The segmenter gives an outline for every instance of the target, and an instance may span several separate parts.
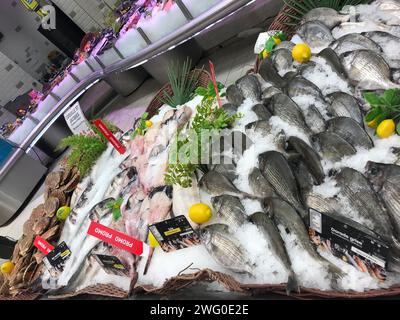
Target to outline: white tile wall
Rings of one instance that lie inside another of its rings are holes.
[[[83,31],[88,32],[95,30],[101,30],[104,26],[104,15],[109,9],[105,5],[101,10],[99,6],[103,3],[106,2],[109,6],[114,7],[113,1],[95,0],[87,0],[83,1],[79,0],[53,0],[54,3],[76,23]],[[71,15],[71,12],[75,12],[77,15]]]
[[[28,91],[33,87],[33,83],[37,81],[20,67],[16,64],[4,54],[0,52],[0,105],[4,105],[11,100],[15,99],[18,96]],[[14,66],[9,72],[6,68],[10,65]],[[22,87],[18,88],[17,89],[17,85],[21,82],[23,83]]]

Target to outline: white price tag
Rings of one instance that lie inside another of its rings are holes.
[[[86,118],[81,110],[79,102],[76,102],[71,108],[64,113],[64,117],[69,127],[73,134],[78,135],[80,134],[85,135],[93,135],[95,134],[93,130],[91,129],[89,121]]]

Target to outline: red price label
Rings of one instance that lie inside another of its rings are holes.
[[[94,124],[108,140],[113,146],[120,154],[124,154],[126,150],[125,148],[112,133],[112,132],[108,130],[108,129],[100,119],[96,120],[95,120]]]
[[[93,221],[92,221],[89,227],[88,234],[114,246],[134,254],[137,255],[142,255],[144,250],[144,245],[142,241],[138,240],[118,231],[112,229]]]
[[[221,108],[222,106],[222,102],[219,93],[216,77],[215,69],[213,64],[210,60],[209,62],[210,68],[212,79],[212,80],[216,94],[217,99],[219,107]]]
[[[41,237],[37,235],[34,241],[34,246],[44,254],[46,255],[52,251],[53,249],[54,251],[54,247]]]

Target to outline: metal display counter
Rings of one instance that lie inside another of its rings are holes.
[[[32,115],[41,122],[30,127],[26,136],[18,132],[10,140],[19,145],[0,169],[0,225],[17,211],[18,207],[22,205],[26,192],[19,187],[26,184],[26,179],[38,180],[31,175],[43,175],[45,168],[27,155],[41,139],[52,136],[51,131],[57,132],[57,138],[50,141],[40,142],[47,144],[49,148],[53,147],[63,134],[63,129],[57,128],[58,118],[86,91],[97,82],[103,79],[115,88],[126,82],[133,81],[133,87],[128,88],[124,85],[120,90],[121,95],[125,95],[134,87],[140,85],[142,79],[149,75],[140,67],[140,72],[134,73],[138,67],[143,66],[151,75],[164,81],[166,71],[165,60],[161,55],[166,53],[170,60],[179,46],[190,40],[193,41],[202,31],[210,28],[225,18],[257,2],[256,0],[233,0],[215,1],[214,5],[206,10],[192,1],[188,0],[180,0],[176,2],[182,9],[182,4],[186,4],[186,9],[193,9],[191,14],[182,10],[186,20],[178,29],[157,39],[151,33],[151,25],[143,25],[143,31],[147,31],[149,35],[145,46],[143,41],[131,44],[138,52],[128,56],[129,50],[119,42],[127,40],[122,38],[110,49],[105,52],[101,57],[90,57],[79,65],[75,66],[71,71],[72,75],[67,76],[46,98],[38,107],[38,111]],[[160,64],[156,62],[159,58],[165,68],[160,73]],[[36,163],[27,165],[27,157]],[[138,33],[137,29],[132,29],[131,33]],[[176,56],[182,55],[178,49]],[[260,0],[264,4],[270,1]],[[5,194],[3,190],[11,190]],[[182,46],[187,51],[187,46]],[[20,170],[21,165],[25,170]],[[132,78],[136,75],[136,80]]]

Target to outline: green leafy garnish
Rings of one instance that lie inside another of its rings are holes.
[[[107,208],[112,210],[113,218],[116,222],[117,221],[122,217],[120,206],[121,207],[123,200],[123,198],[118,198],[117,200],[113,200],[108,202],[106,205]]]
[[[203,96],[203,100],[209,99],[207,100],[212,100],[216,98],[216,94],[214,85],[212,81],[209,81],[207,88],[203,87],[198,87],[195,91],[196,94],[200,96]],[[224,89],[224,85],[222,83],[218,82],[217,83],[217,87],[219,92],[223,89]],[[224,97],[225,95],[225,93],[221,94],[220,93],[220,97]]]
[[[144,112],[141,116],[139,120],[138,126],[137,127],[134,132],[132,136],[133,140],[138,134],[140,135],[144,135],[148,128],[147,129],[146,122],[147,118],[149,114],[146,112]]]
[[[82,178],[88,173],[96,161],[106,149],[108,141],[107,139],[95,125],[91,125],[92,130],[95,132],[95,136],[87,135],[72,135],[61,140],[56,150],[61,150],[69,146],[72,150],[68,157],[67,164],[70,167],[76,166],[77,167]],[[103,120],[103,122],[108,129],[113,133],[120,131],[117,127],[107,120]]]
[[[201,102],[196,108],[197,112],[186,135],[179,132],[170,150],[170,161],[165,177],[166,183],[170,185],[179,185],[184,188],[192,187],[192,178],[196,170],[201,168],[201,160],[205,150],[209,150],[209,145],[210,141],[202,141],[202,132],[210,133],[209,137],[232,125],[238,118],[243,116],[240,114],[229,115],[225,109],[218,107],[215,103],[215,99],[211,100],[207,99]],[[180,159],[179,155],[183,155],[184,159]],[[195,163],[189,162],[194,159]]]
[[[368,92],[364,93],[364,99],[371,105],[371,109],[364,118],[367,123],[375,120],[378,126],[383,120],[388,119],[398,120],[400,117],[400,89],[387,89],[381,96],[373,92]]]

